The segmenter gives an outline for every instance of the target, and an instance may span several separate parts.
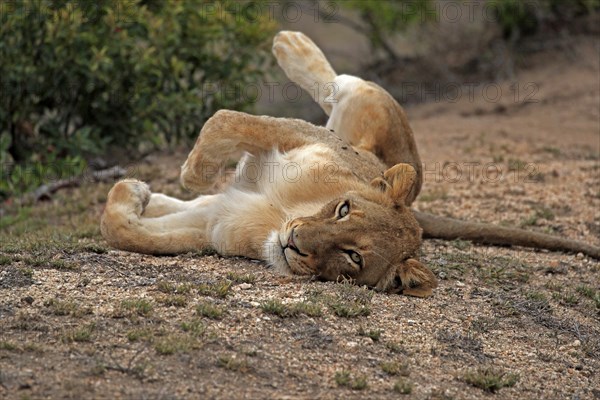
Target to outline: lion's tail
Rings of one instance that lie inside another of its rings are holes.
[[[480,223],[470,222],[414,211],[415,216],[423,230],[423,237],[428,238],[436,238],[448,240],[463,239],[478,243],[497,245],[512,245],[557,251],[580,252],[596,259],[600,259],[600,248],[583,242],[520,229],[510,228]]]

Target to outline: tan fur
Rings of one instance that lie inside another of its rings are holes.
[[[309,91],[316,81],[324,91],[322,97],[315,99],[331,117],[325,129],[303,121],[250,115],[231,111],[218,111],[204,126],[181,171],[181,183],[192,191],[205,192],[222,179],[225,161],[241,152],[247,153],[239,163],[233,182],[221,193],[186,202],[160,194],[151,194],[146,184],[131,179],[117,183],[110,192],[101,223],[102,234],[110,244],[121,249],[152,254],[171,254],[210,247],[224,255],[237,255],[264,260],[278,272],[314,275],[330,281],[345,277],[380,290],[426,297],[437,284],[434,275],[416,260],[421,243],[421,230],[408,207],[419,192],[422,180],[420,161],[412,134],[401,108],[384,90],[373,84],[345,75],[337,76],[319,49],[303,33],[281,32],[274,40],[273,52],[287,75]],[[341,206],[348,215],[340,216]]]

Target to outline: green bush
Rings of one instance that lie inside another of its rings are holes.
[[[251,20],[239,12],[240,1],[216,1],[99,0],[94,2],[57,0],[48,2],[0,0],[0,158],[2,178],[0,198],[26,184],[14,181],[15,164],[39,165],[67,161],[77,164],[84,158],[112,146],[140,151],[140,142],[147,147],[174,143],[196,135],[206,119],[220,108],[245,109],[252,99],[234,92],[248,83],[255,82],[264,70],[274,26],[266,14]]]

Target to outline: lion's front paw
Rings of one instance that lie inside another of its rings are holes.
[[[107,208],[113,208],[116,206],[125,206],[130,212],[134,212],[139,217],[143,212],[150,199],[151,193],[148,185],[141,181],[133,179],[127,179],[117,183],[111,190],[108,195]]]

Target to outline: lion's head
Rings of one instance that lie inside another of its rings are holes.
[[[280,230],[272,235],[270,242],[275,244],[269,251],[276,252],[269,257],[275,265],[282,264],[296,274],[314,275],[326,280],[337,280],[343,277],[353,279],[357,284],[370,286],[379,290],[423,297],[430,295],[437,282],[434,274],[415,258],[421,245],[421,229],[405,202],[415,181],[415,170],[407,164],[397,164],[361,190],[348,192],[325,205],[315,215],[291,219],[284,224]]]

